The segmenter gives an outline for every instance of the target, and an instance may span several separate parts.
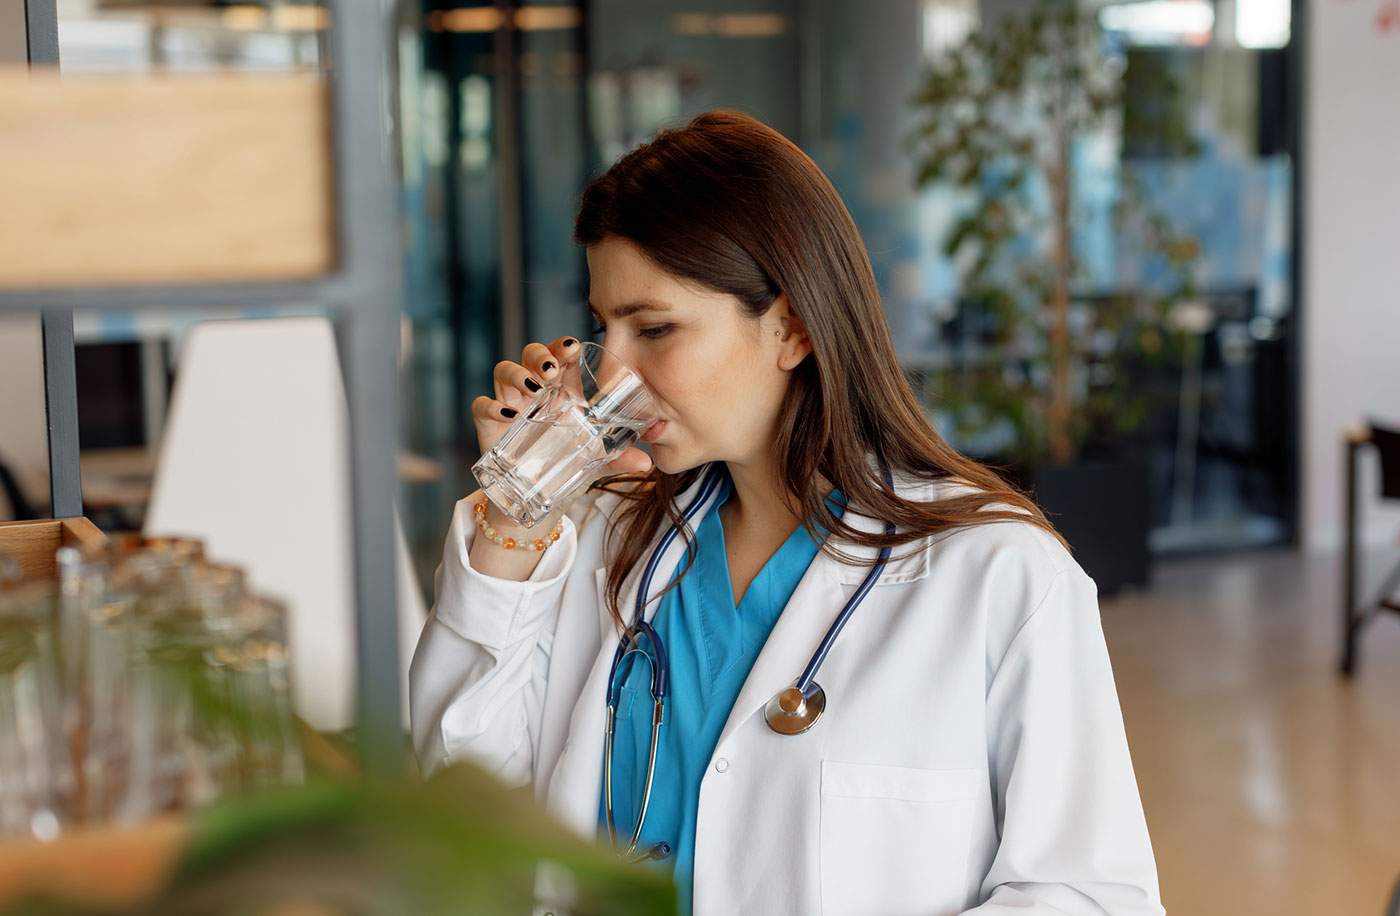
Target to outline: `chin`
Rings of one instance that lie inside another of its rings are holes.
[[[661,473],[674,476],[705,464],[709,459],[697,459],[680,454],[673,448],[658,443],[653,445],[651,453],[653,464]]]

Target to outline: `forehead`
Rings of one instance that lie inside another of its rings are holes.
[[[595,290],[637,286],[663,288],[681,285],[678,279],[668,273],[644,254],[640,248],[630,241],[619,239],[608,239],[588,248],[587,255],[591,287]]]
[[[643,310],[637,306],[646,306],[658,311],[726,296],[696,286],[670,274],[645,255],[634,243],[620,239],[608,239],[587,249],[590,291],[589,306],[595,313],[601,311],[620,317]]]

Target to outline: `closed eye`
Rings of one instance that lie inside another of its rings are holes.
[[[638,332],[640,336],[650,339],[656,339],[664,336],[674,328],[674,324],[669,323],[641,329]]]
[[[668,323],[637,330],[638,336],[650,339],[658,339],[669,333],[676,326],[672,323]],[[591,335],[596,337],[606,333],[607,327],[605,324],[599,323],[591,331]]]

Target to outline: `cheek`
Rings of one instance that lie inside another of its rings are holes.
[[[649,387],[660,403],[663,412],[681,420],[687,419],[711,394],[717,379],[712,365],[697,351],[677,348],[665,353],[657,354],[647,361],[643,373]]]
[[[745,426],[749,407],[757,403],[761,382],[755,355],[744,347],[696,346],[656,354],[646,364],[644,374],[652,391],[662,403],[662,408],[694,431],[706,431],[713,435],[722,435],[726,429]]]

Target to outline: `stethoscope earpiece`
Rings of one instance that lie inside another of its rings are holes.
[[[819,720],[825,710],[826,702],[825,691],[814,680],[805,692],[795,683],[769,700],[764,709],[764,717],[770,729],[779,734],[790,736],[806,732]]]

